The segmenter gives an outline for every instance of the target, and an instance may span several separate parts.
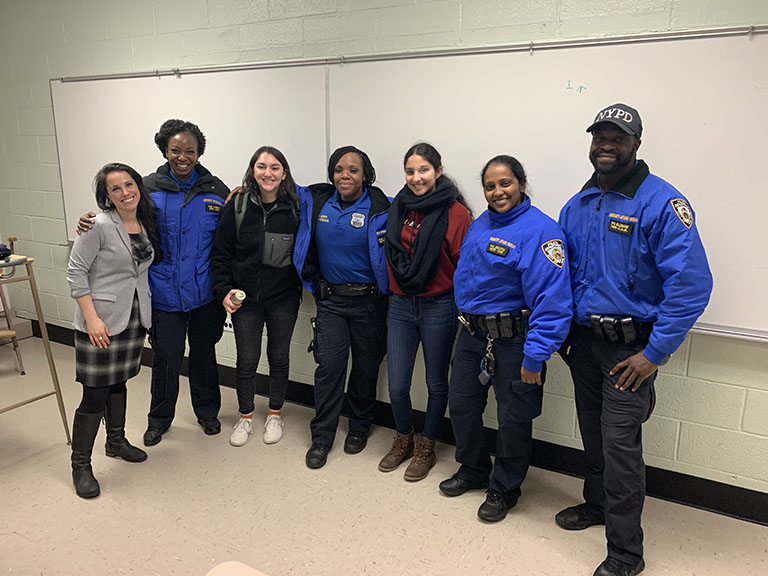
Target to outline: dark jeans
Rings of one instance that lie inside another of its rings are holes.
[[[347,389],[350,431],[367,434],[373,421],[379,367],[386,352],[386,321],[388,297],[364,296],[330,296],[326,299],[317,301],[317,314],[315,330],[315,359],[318,364],[314,378],[315,415],[310,424],[313,443],[333,445],[338,422],[342,410],[349,355],[351,348],[352,362]]]
[[[466,328],[461,328],[453,360],[449,393],[450,416],[456,441],[456,459],[461,465],[457,476],[470,483],[488,481],[492,467],[489,450],[485,443],[482,418],[487,402],[488,389],[493,386],[497,404],[498,426],[495,465],[490,488],[506,495],[519,497],[521,485],[529,469],[532,441],[532,421],[542,412],[543,390],[541,386],[521,382],[521,371],[524,341],[520,335],[494,340],[493,351],[496,360],[495,373],[487,387],[479,383],[480,364],[485,353],[487,342],[485,333],[477,329],[473,337]]]
[[[150,341],[153,351],[151,387],[151,402],[148,420],[148,427],[164,429],[170,426],[175,414],[175,408],[179,390],[179,377],[185,350],[185,340],[189,338],[189,354],[188,367],[191,398],[194,412],[199,419],[208,419],[218,416],[221,402],[215,351],[215,345],[221,338],[226,314],[221,303],[214,301],[188,312],[168,312],[153,308]]]
[[[253,304],[242,307],[232,315],[237,354],[236,369],[236,385],[240,415],[254,412],[254,397],[256,390],[257,370],[261,354],[262,334],[265,323],[267,328],[267,354],[270,382],[269,409],[280,410],[284,402],[289,377],[289,357],[291,340],[298,314],[299,299],[292,296],[284,300],[271,303],[267,305]]]
[[[575,387],[575,397],[579,423],[588,468],[583,491],[585,501],[604,510],[609,555],[628,563],[636,563],[643,555],[643,532],[641,526],[641,518],[645,494],[645,466],[643,458],[641,426],[651,415],[655,402],[654,384],[656,373],[643,382],[636,392],[617,390],[614,385],[621,374],[608,374],[615,364],[642,350],[646,342],[624,345],[605,342],[592,336],[591,328],[574,325],[570,336],[571,346],[569,364]]]
[[[390,304],[387,341],[387,358],[389,395],[397,431],[402,434],[409,433],[414,425],[410,392],[416,355],[421,341],[424,360],[428,400],[423,435],[430,439],[436,439],[448,402],[448,377],[449,365],[458,326],[457,311],[452,292],[440,296],[426,297],[393,295]]]

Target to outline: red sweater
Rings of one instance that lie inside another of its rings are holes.
[[[470,224],[470,217],[466,208],[457,200],[450,206],[448,214],[449,218],[447,231],[442,243],[442,249],[439,254],[439,263],[437,273],[425,290],[417,296],[425,297],[441,295],[453,290],[453,276],[459,259],[461,245]],[[401,232],[401,244],[409,254],[420,225],[424,218],[423,214],[412,211],[408,213]],[[395,294],[405,295],[397,285],[388,262],[388,269],[390,284],[390,288]]]

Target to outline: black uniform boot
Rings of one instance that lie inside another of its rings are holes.
[[[102,414],[83,414],[76,410],[73,426],[71,463],[73,480],[77,495],[83,498],[94,498],[100,494],[99,484],[93,475],[91,464],[91,456],[95,438],[99,430]]]
[[[121,458],[128,462],[141,462],[147,459],[147,454],[142,450],[130,444],[125,437],[125,422],[127,393],[124,389],[122,392],[109,394],[106,407],[105,420],[107,435],[105,450],[107,456]]]

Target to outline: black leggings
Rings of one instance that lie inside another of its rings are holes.
[[[99,387],[89,387],[83,386],[83,393],[82,400],[77,410],[82,414],[98,414],[104,412],[109,395],[114,394],[126,393],[126,381],[109,386]]]

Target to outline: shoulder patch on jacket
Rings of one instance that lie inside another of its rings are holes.
[[[683,224],[689,229],[690,229],[693,224],[693,213],[685,199],[677,198],[670,201],[675,213]]]
[[[542,244],[541,247],[544,253],[549,260],[558,267],[562,268],[565,262],[565,253],[563,244],[560,239],[553,239]]]

